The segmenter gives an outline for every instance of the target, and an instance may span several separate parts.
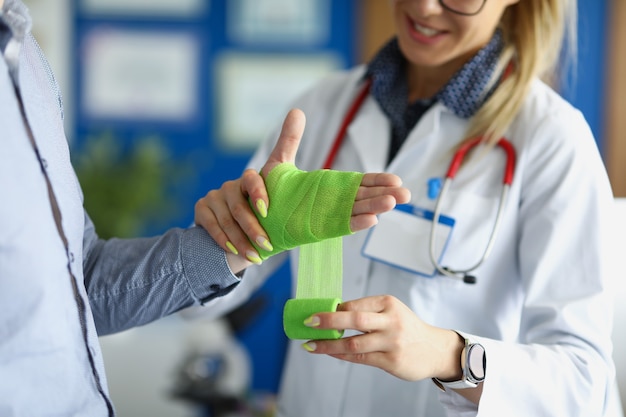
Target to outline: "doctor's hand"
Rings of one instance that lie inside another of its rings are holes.
[[[307,325],[321,329],[352,329],[363,333],[334,340],[315,340],[303,344],[303,348],[312,353],[319,354],[326,354],[345,361],[377,367],[401,379],[412,381],[435,377],[444,380],[455,380],[461,378],[460,357],[464,345],[458,334],[451,330],[434,327],[421,320],[410,308],[393,296],[386,295],[368,297],[342,303],[338,307],[337,312],[329,313],[317,313],[306,320]]]
[[[259,173],[251,169],[246,170],[240,179],[225,182],[220,189],[211,191],[195,204],[195,223],[203,227],[224,250],[235,255],[243,255],[249,262],[262,263],[259,254],[251,242],[255,242],[258,246],[272,251],[272,244],[251,208],[251,202],[261,217],[266,217],[270,203],[264,180],[273,168],[285,162],[293,164],[305,126],[305,116],[301,110],[295,109],[289,112],[284,121],[279,138],[267,161]],[[407,203],[410,199],[410,191],[402,186],[402,181],[398,176],[388,173],[368,173],[363,176],[355,198],[350,219],[350,231],[355,232],[369,228],[377,224],[377,215],[392,210],[396,204]]]

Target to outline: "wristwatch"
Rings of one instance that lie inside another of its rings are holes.
[[[445,391],[445,388],[457,389],[474,388],[480,383],[484,381],[486,372],[486,356],[484,347],[478,343],[472,343],[469,339],[459,335],[463,338],[465,345],[461,354],[461,361],[462,377],[460,380],[448,382],[433,378],[433,381],[440,389]]]

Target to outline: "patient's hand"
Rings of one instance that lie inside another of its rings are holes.
[[[261,226],[249,204],[254,204],[256,212],[262,217],[266,217],[270,203],[264,180],[273,168],[285,162],[293,164],[305,126],[305,117],[302,111],[295,109],[288,113],[278,140],[260,174],[250,169],[246,170],[240,179],[225,182],[220,189],[211,191],[197,202],[195,208],[195,222],[207,230],[217,243],[230,253],[243,256],[252,263],[261,263],[261,257],[250,240],[255,242],[259,247],[271,252],[273,247],[267,234]],[[362,176],[361,181],[355,196],[349,223],[349,232],[355,232],[372,227],[377,223],[377,215],[392,210],[396,205],[410,202],[410,191],[402,186],[401,179],[396,175],[388,173],[367,173]]]

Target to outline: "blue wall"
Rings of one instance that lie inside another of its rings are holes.
[[[569,72],[562,93],[572,104],[583,112],[592,129],[601,152],[603,151],[605,102],[604,98],[605,84],[605,66],[607,50],[608,24],[608,1],[600,0],[579,0],[578,33],[578,56],[576,69]]]

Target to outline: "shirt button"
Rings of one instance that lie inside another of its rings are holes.
[[[75,258],[73,252],[71,252],[70,251],[69,256],[70,263],[74,263]]]
[[[46,159],[45,158],[41,158],[41,163],[43,168],[46,169],[48,168],[48,164]]]

